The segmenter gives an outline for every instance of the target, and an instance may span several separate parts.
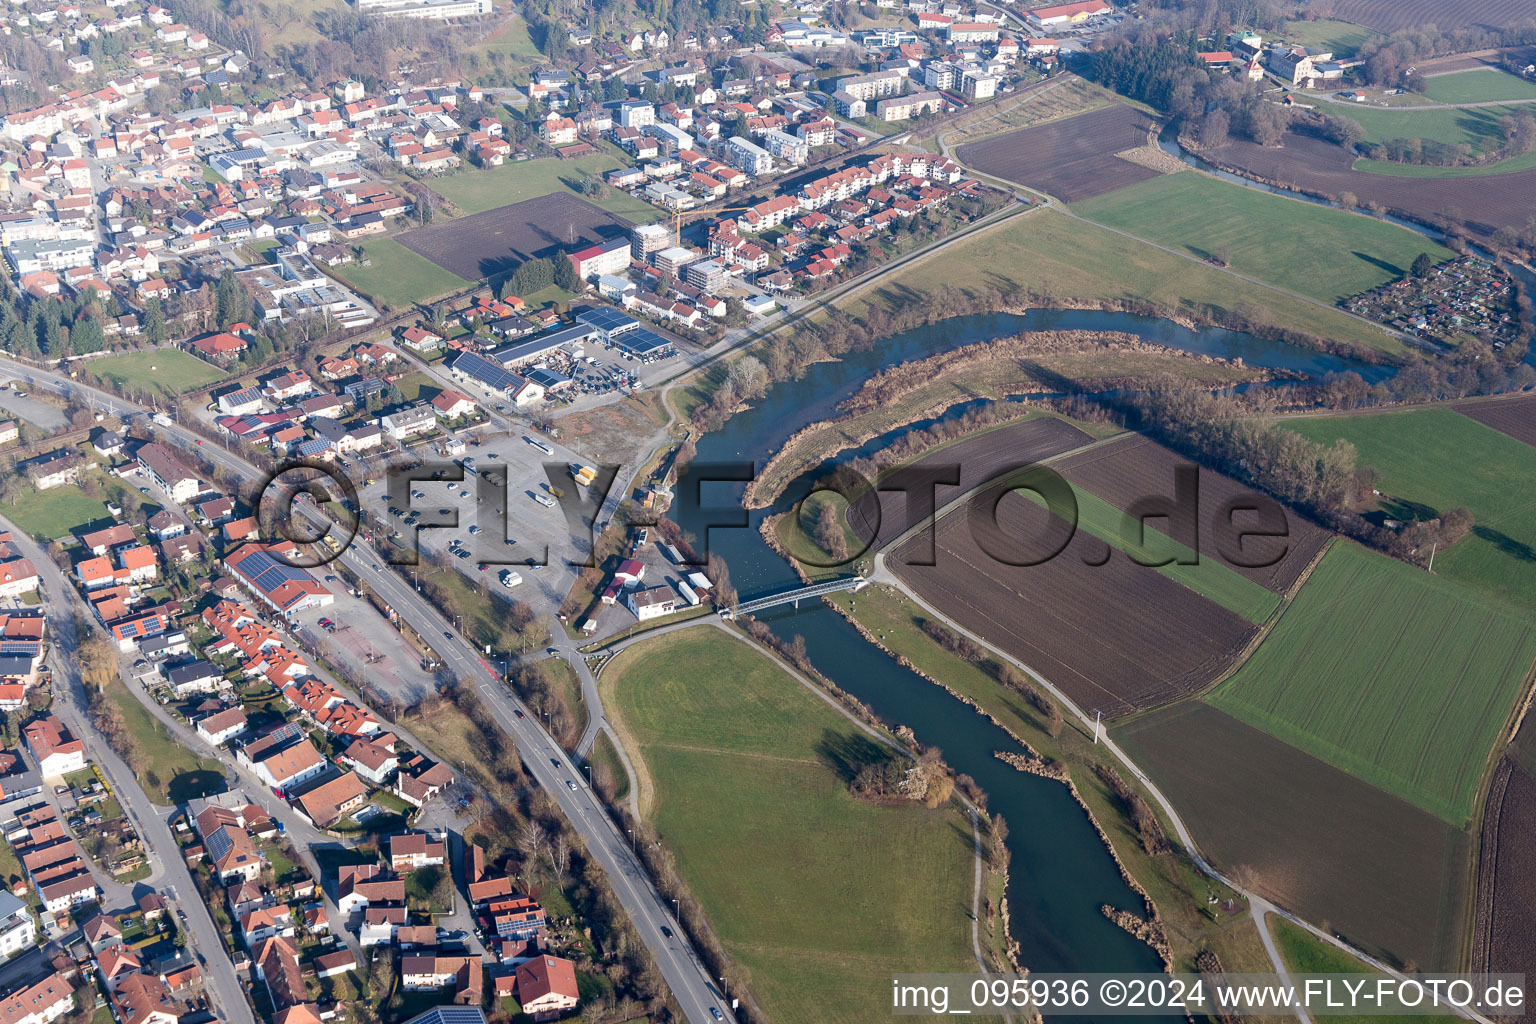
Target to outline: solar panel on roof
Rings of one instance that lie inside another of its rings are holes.
[[[0,656],[35,656],[40,647],[39,641],[0,641]]]
[[[498,364],[476,354],[467,352],[460,355],[453,365],[454,370],[465,374],[475,379],[489,388],[502,391],[509,391],[519,383],[520,377]]]
[[[615,342],[620,348],[637,355],[647,355],[669,347],[673,344],[670,340],[644,328],[628,332]]]

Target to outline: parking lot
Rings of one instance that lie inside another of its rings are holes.
[[[401,479],[398,484],[383,475],[360,493],[369,523],[389,535],[402,548],[443,555],[471,580],[488,573],[491,592],[527,601],[541,612],[553,612],[568,590],[576,572],[567,563],[586,559],[591,547],[592,522],[600,489],[577,486],[568,469],[578,459],[573,454],[545,438],[535,438],[551,450],[547,453],[525,440],[525,434],[483,433],[455,460],[428,450],[420,453],[426,464],[409,472],[424,478],[433,470],[462,476],[462,480]],[[523,582],[510,590],[501,585],[502,575],[508,568],[519,573]]]
[[[295,633],[352,680],[367,680],[405,703],[413,703],[426,695],[431,686],[429,677],[421,671],[420,657],[386,618],[373,609],[365,598],[351,596],[344,581],[320,567],[314,571],[335,596],[335,602],[330,606],[302,611],[292,617]]]

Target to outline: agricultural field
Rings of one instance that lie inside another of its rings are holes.
[[[961,162],[981,173],[1036,188],[1063,201],[1072,203],[1159,175],[1159,171],[1115,156],[1119,152],[1145,146],[1155,122],[1149,115],[1122,103],[1095,111],[1011,132],[961,146],[954,151]]]
[[[1522,230],[1529,214],[1529,198],[1536,186],[1536,156],[1529,154],[1485,168],[1443,168],[1373,163],[1369,171],[1391,168],[1394,173],[1376,173],[1355,169],[1355,153],[1315,136],[1287,133],[1280,147],[1264,147],[1239,138],[1205,155],[1221,164],[1243,169],[1258,178],[1290,183],[1305,190],[1331,196],[1352,193],[1361,204],[1372,202],[1428,222],[1443,217],[1466,224],[1474,233],[1490,237],[1499,227]],[[1470,174],[1482,176],[1475,189],[1450,179]],[[1343,111],[1353,118],[1358,112],[1352,105]],[[1405,117],[1414,113],[1436,113],[1407,111],[1393,116]]]
[[[1365,950],[1399,964],[1413,958],[1426,970],[1456,970],[1462,933],[1465,867],[1470,839],[1465,832],[1200,701],[1189,701],[1137,718],[1110,731],[1169,798],[1199,844],[1221,870],[1249,880],[1256,891],[1312,922],[1321,922]]]
[[[1514,100],[1536,99],[1536,84],[1496,68],[1481,68],[1431,76],[1425,80],[1424,94],[1437,102],[1454,104]]]
[[[1476,919],[1472,953],[1474,971],[1525,973],[1527,996],[1536,988],[1536,777],[1514,760],[1506,757],[1500,764],[1491,787],[1483,824],[1477,887]]]
[[[1257,631],[1255,625],[1153,568],[1140,565],[1085,529],[1071,533],[1066,524],[1026,498],[1010,494],[996,504],[996,528],[959,510],[941,519],[933,537],[933,565],[919,564],[929,559],[927,533],[916,535],[889,555],[887,565],[929,604],[1043,675],[1081,707],[1102,711],[1106,719],[1158,706],[1200,690],[1231,664]],[[1049,557],[1069,533],[1065,549]]]
[[[947,286],[968,290],[983,282],[1004,292],[1039,295],[1046,304],[1052,297],[1110,301],[1141,300],[1196,316],[1203,310],[1239,311],[1254,323],[1279,326],[1394,355],[1405,351],[1400,341],[1380,328],[1323,305],[1238,278],[1196,260],[1184,258],[1135,241],[1056,210],[1040,208],[944,249],[937,258],[919,259],[884,277],[871,290],[854,292],[840,302],[847,309],[860,309],[870,299],[890,308],[924,300],[935,289]]]
[[[175,350],[158,349],[151,351],[133,352],[104,357],[90,362],[87,366],[91,372],[108,381],[116,388],[158,393],[168,398],[221,381],[228,375],[215,366],[191,354]]]
[[[1536,652],[1536,622],[1457,584],[1344,541],[1335,543],[1259,648],[1209,699],[1216,707],[1460,827],[1474,815],[1476,797],[1492,749],[1526,683]]]
[[[1358,24],[1386,34],[1433,24],[1443,30],[1473,27],[1499,28],[1523,24],[1536,18],[1536,0],[1463,0],[1457,3],[1446,0],[1331,0],[1328,13],[1337,18]]]
[[[1352,55],[1365,42],[1377,36],[1376,32],[1351,22],[1332,19],[1288,21],[1279,36],[1282,41],[1312,48],[1331,50],[1339,60]]]
[[[974,861],[969,828],[955,807],[883,806],[857,801],[848,792],[846,773],[870,757],[889,756],[858,728],[749,645],[706,626],[637,644],[619,655],[601,677],[605,703],[637,768],[642,812],[656,825],[725,949],[750,975],[752,992],[765,1013],[783,1022],[863,1022],[889,1011],[868,978],[902,970],[975,971],[966,912],[971,905]]]
[[[1074,206],[1075,211],[1098,223],[1201,258],[1223,260],[1236,272],[1331,304],[1402,277],[1418,254],[1427,251],[1436,262],[1453,258],[1453,253],[1407,229],[1365,216],[1254,190],[1204,174],[1186,173],[1159,177]]]
[[[626,234],[632,223],[565,191],[491,209],[466,217],[413,230],[398,237],[399,244],[413,254],[428,261],[457,278],[469,280],[507,275],[528,259],[550,255],[562,247],[571,253],[607,237]]]
[[[1504,142],[1500,133],[1500,119],[1525,109],[1518,105],[1466,108],[1397,109],[1360,105],[1351,105],[1340,112],[1360,123],[1365,130],[1365,142],[1382,142],[1395,138],[1418,138],[1437,141],[1452,145],[1467,145],[1474,154],[1494,151]],[[1495,75],[1503,72],[1467,71],[1444,77],[1452,79],[1465,75]],[[1524,82],[1505,75],[1518,85]]]
[[[1139,434],[1133,434],[1070,458],[1055,467],[1075,486],[1086,489],[1120,510],[1125,510],[1140,499],[1150,496],[1173,495],[1178,467],[1192,465],[1175,452]],[[1329,537],[1327,531],[1295,515],[1286,514],[1286,538],[1248,537],[1243,544],[1244,561],[1274,563],[1244,567],[1222,559],[1233,572],[1277,593],[1286,593],[1321,550]],[[1222,558],[1213,526],[1216,512],[1254,498],[1253,493],[1233,478],[1197,466],[1199,477],[1198,549],[1203,558]],[[1257,526],[1254,520],[1238,514],[1236,523],[1247,528]]]
[[[1023,91],[1024,95],[1000,105],[989,105],[969,116],[964,116],[932,129],[920,128],[913,133],[913,144],[923,144],[942,134],[944,143],[951,148],[995,135],[1089,112],[1124,100],[1109,90],[1071,74],[1061,75]]]
[[[472,169],[432,181],[432,189],[468,214],[473,215],[550,195],[576,199],[578,195],[571,186],[587,174],[597,176],[624,165],[617,156],[604,152],[572,160],[549,157],[519,162],[508,162],[497,168]],[[662,211],[619,190],[610,190],[607,198],[600,200],[583,200],[636,223],[660,219]]]
[[[1521,396],[1505,398],[1495,401],[1477,401],[1460,403],[1453,406],[1461,414],[1528,445],[1536,446],[1536,393]]]
[[[1293,974],[1353,974],[1381,978],[1381,973],[1369,967],[1352,955],[1320,939],[1310,932],[1279,916],[1268,917],[1268,926],[1286,966]],[[1463,1019],[1450,1014],[1434,1016],[1403,1013],[1399,1015],[1329,1015],[1331,1024],[1448,1024],[1456,1024]]]
[[[468,288],[471,282],[444,269],[402,245],[395,237],[375,237],[362,243],[363,251],[372,263],[368,268],[355,263],[331,269],[330,273],[367,295],[377,303],[396,309]]]
[[[1536,449],[1450,409],[1438,408],[1404,412],[1285,421],[1285,426],[1306,437],[1329,445],[1342,438],[1357,447],[1360,465],[1373,466],[1382,473],[1380,508],[1385,514],[1399,520],[1427,518],[1460,505],[1470,509],[1475,521],[1469,535],[1435,556],[1435,573],[1536,613],[1536,517],[1529,489],[1510,485],[1513,480],[1536,480]],[[1484,407],[1494,409],[1505,403],[1492,403]]]
[[[526,67],[541,63],[544,58],[530,36],[527,23],[521,16],[513,15],[508,18],[505,24],[467,51],[493,62],[504,62],[514,67]]]

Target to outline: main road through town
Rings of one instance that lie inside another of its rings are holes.
[[[656,962],[686,1018],[696,1024],[709,1024],[716,1010],[729,1017],[729,1006],[711,974],[682,935],[669,901],[663,900],[645,873],[628,837],[609,817],[580,770],[505,687],[500,676],[438,610],[357,537],[341,556],[341,561],[430,642],[463,684],[474,685],[504,730],[514,737],[531,775],[549,793],[607,873],[615,893]],[[124,419],[146,416],[148,410],[119,397],[84,385],[60,373],[0,358],[0,370]],[[216,444],[201,445],[196,434],[178,425],[155,425],[162,436],[189,451],[196,451],[245,480],[265,479],[266,473]],[[205,947],[219,949],[216,938]],[[154,824],[164,828],[157,815]]]

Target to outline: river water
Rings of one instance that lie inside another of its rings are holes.
[[[1012,929],[1023,965],[1034,971],[1155,971],[1161,965],[1151,949],[1106,920],[1100,909],[1105,903],[1141,914],[1141,900],[1125,883],[1086,814],[1060,783],[1019,772],[994,757],[994,751],[1020,749],[1011,737],[967,705],[898,664],[818,600],[797,609],[787,606],[761,615],[784,638],[803,635],[810,658],[824,674],[890,723],[909,725],[923,744],[938,746],[956,771],[970,775],[987,792],[989,809],[1008,820],[1011,863],[1009,898]],[[826,417],[871,374],[888,366],[987,339],[1038,329],[1116,330],[1135,334],[1148,341],[1214,356],[1240,357],[1251,365],[1314,373],[1353,369],[1370,381],[1381,380],[1392,370],[1217,328],[1189,329],[1164,320],[1102,311],[1035,310],[1023,315],[993,314],[961,317],[905,331],[838,362],[815,365],[802,380],[775,384],[759,402],[700,440],[690,474],[679,482],[672,516],[709,551],[725,557],[736,589],[745,597],[788,588],[800,582],[789,564],[763,542],[757,530],[767,511],[741,512],[743,483],[709,482],[708,464],[751,462],[757,469],[799,428]],[[704,523],[728,521],[732,515],[747,526],[706,529]]]

